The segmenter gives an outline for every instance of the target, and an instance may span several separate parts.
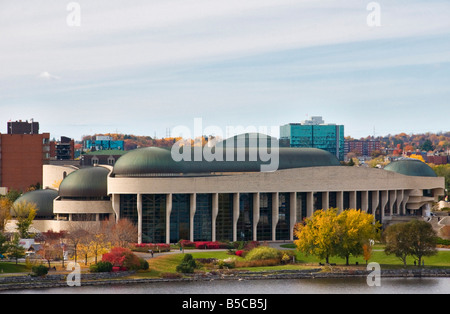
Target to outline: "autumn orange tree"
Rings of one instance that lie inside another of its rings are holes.
[[[294,234],[298,239],[294,241],[298,250],[308,255],[312,255],[322,259],[329,263],[329,258],[333,256],[339,256],[346,259],[346,264],[348,265],[350,255],[357,256],[364,254],[364,245],[370,245],[370,240],[377,240],[377,232],[380,226],[375,220],[373,215],[364,212],[360,210],[352,209],[343,211],[339,214],[337,208],[331,208],[327,210],[319,210],[315,211],[312,217],[308,218],[302,223],[297,224],[294,230]]]

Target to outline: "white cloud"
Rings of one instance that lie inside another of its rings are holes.
[[[41,79],[48,80],[59,80],[60,78],[61,77],[48,73],[50,72],[45,71],[43,72],[42,72],[37,76]]]

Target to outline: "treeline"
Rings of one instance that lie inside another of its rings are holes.
[[[427,133],[415,134],[411,134],[401,133],[393,135],[389,134],[385,136],[380,136],[376,137],[370,136],[359,139],[362,140],[376,140],[380,141],[383,148],[401,149],[404,151],[414,151],[418,150],[423,151],[444,151],[450,148],[450,132],[445,132],[431,133]],[[345,139],[350,140],[355,139],[349,136]]]

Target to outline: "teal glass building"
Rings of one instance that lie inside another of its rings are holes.
[[[340,161],[344,160],[344,125],[326,124],[318,124],[323,121],[320,116],[320,122],[313,120],[305,121],[302,123],[292,123],[284,125],[280,127],[280,142],[282,146],[291,147],[298,147],[302,148],[306,147],[322,149],[331,153],[337,157]]]

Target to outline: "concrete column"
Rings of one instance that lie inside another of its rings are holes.
[[[379,203],[379,191],[373,191],[368,193],[372,193],[372,212],[371,214],[375,216],[377,207],[378,207]]]
[[[276,241],[276,227],[278,223],[279,217],[279,193],[277,192],[273,193],[272,194],[272,241]]]
[[[337,191],[336,194],[336,205],[338,208],[338,213],[341,213],[344,209],[344,202],[343,191]]]
[[[361,211],[367,212],[368,210],[368,203],[369,202],[368,193],[370,192],[366,191],[362,191],[361,194]]]
[[[190,227],[189,225],[190,231],[190,241],[195,241],[194,236],[194,218],[196,210],[196,193],[194,193],[190,195]]]
[[[172,193],[168,193],[166,197],[166,243],[169,244],[170,244],[170,219],[172,208],[172,202],[173,196],[172,198]]]
[[[409,199],[410,191],[411,190],[404,190],[404,195],[402,205],[402,214],[405,215],[406,215],[406,206]]]
[[[239,218],[240,208],[240,201],[239,203],[240,194],[238,193],[233,193],[233,241],[237,241],[237,222]]]
[[[115,216],[116,223],[119,221],[120,217],[120,194],[112,194],[112,208],[114,212]]]
[[[217,193],[213,193],[212,196],[212,241],[216,241],[216,220],[218,213],[218,206],[219,194]]]
[[[398,190],[397,193],[397,215],[399,215],[399,216],[403,214],[402,211],[404,196],[404,191],[402,190]]]
[[[357,194],[356,191],[350,191],[349,194],[349,203],[350,209],[356,209],[357,205],[357,197],[356,199]]]
[[[142,243],[142,194],[137,194],[137,205],[138,223],[138,242],[139,244]]]
[[[389,191],[389,210],[390,216],[393,216],[393,209],[394,203],[396,200],[397,192],[396,190],[393,190]]]
[[[385,214],[384,215],[384,210],[386,205],[388,202],[388,191],[381,191],[381,201],[380,199],[381,207],[381,222],[383,222]]]
[[[326,192],[322,192],[322,208],[323,210],[327,210],[329,207],[329,193],[327,190]]]
[[[297,221],[297,196],[296,192],[291,192],[290,195],[290,241],[293,241],[293,233],[294,227]]]
[[[314,209],[314,203],[313,192],[307,192],[306,194],[307,218],[312,217]]]
[[[258,191],[257,193],[253,193],[253,241],[257,241],[257,227],[260,217],[260,194]]]

